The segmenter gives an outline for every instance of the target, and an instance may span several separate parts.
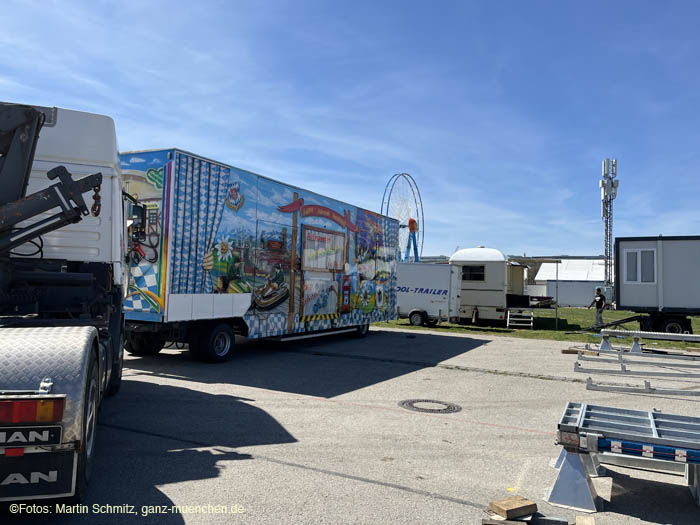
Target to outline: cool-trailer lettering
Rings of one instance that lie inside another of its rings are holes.
[[[448,289],[437,289],[417,287],[412,289],[407,287],[401,286],[397,286],[396,291],[402,293],[416,293],[420,294],[441,295],[448,295]]]
[[[41,481],[52,483],[57,482],[57,471],[50,471],[46,474],[39,472],[31,472],[28,480],[22,473],[10,473],[0,484],[0,486],[3,486],[15,484],[37,484]]]
[[[31,430],[26,436],[24,432],[18,431],[9,433],[7,432],[0,432],[0,444],[25,443],[25,444],[40,443],[44,443],[50,441],[50,433],[48,429],[40,432]]]

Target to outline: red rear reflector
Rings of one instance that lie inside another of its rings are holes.
[[[0,424],[5,423],[32,423],[39,422],[43,423],[58,422],[62,420],[64,409],[65,399],[62,398],[54,399],[4,401],[0,401]]]
[[[6,448],[5,451],[5,456],[13,457],[16,456],[23,456],[24,454],[24,449],[22,448]]]
[[[0,422],[5,423],[11,422],[12,418],[13,406],[11,402],[0,402]]]
[[[19,423],[33,422],[36,420],[37,402],[35,401],[16,401],[15,404],[15,409],[13,415],[13,423]]]

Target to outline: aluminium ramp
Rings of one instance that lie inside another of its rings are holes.
[[[569,402],[558,424],[557,441],[566,451],[559,473],[548,499],[551,504],[595,512],[597,497],[582,455],[603,453],[625,456],[639,466],[650,470],[669,471],[655,466],[660,462],[680,463],[686,466],[686,479],[695,503],[700,505],[700,495],[698,489],[700,470],[700,418],[667,414],[659,412],[649,412]]]

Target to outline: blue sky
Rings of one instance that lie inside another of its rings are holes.
[[[598,183],[602,158],[618,158],[620,189],[615,205],[615,235],[700,234],[699,167],[700,36],[697,30],[700,8],[696,2],[429,1],[341,1],[37,2],[5,0],[0,38],[0,99],[85,110],[110,115],[116,122],[120,150],[178,147],[377,211],[386,181],[396,172],[410,172],[419,183],[425,208],[425,254],[451,254],[455,248],[484,244],[511,254],[598,254],[604,250]]]

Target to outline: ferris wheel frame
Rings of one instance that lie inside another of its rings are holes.
[[[389,216],[389,211],[392,193],[397,182],[401,179],[405,179],[412,193],[416,209],[420,216],[419,221],[419,256],[422,257],[424,238],[425,225],[422,200],[418,186],[414,178],[409,173],[396,173],[390,178],[385,187],[382,199],[381,214]],[[399,246],[399,253],[405,247]]]

